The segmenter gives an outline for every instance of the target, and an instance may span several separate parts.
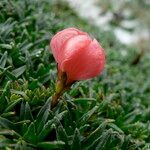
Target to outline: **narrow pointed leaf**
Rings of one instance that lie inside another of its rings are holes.
[[[49,120],[44,126],[38,136],[38,140],[41,141],[54,129],[53,122],[54,124],[54,120]]]
[[[77,128],[74,133],[72,147],[71,145],[71,150],[81,150],[81,137],[79,136],[81,136],[79,131]]]
[[[50,103],[49,99],[48,99],[44,106],[41,108],[39,113],[38,113],[36,121],[37,130],[38,134],[42,129],[45,124],[45,123],[47,120],[49,115],[50,107]]]
[[[37,146],[42,149],[45,150],[59,149],[63,147],[64,147],[65,143],[61,141],[55,141],[51,142],[44,142],[38,143],[38,145]]]
[[[11,102],[5,110],[5,112],[7,112],[13,109],[15,105],[16,105],[23,99],[21,98],[20,98],[16,100],[12,102]]]
[[[99,106],[96,106],[93,108],[85,114],[79,119],[78,124],[80,126],[84,125],[89,118],[97,111],[98,107]]]
[[[37,142],[37,137],[36,133],[35,124],[32,122],[28,128],[26,132],[23,137],[24,137],[25,140],[32,143],[32,142],[35,143]]]
[[[23,74],[26,69],[26,65],[23,66],[18,68],[12,71],[12,74],[15,75],[16,79],[17,78],[21,75]]]
[[[4,68],[7,60],[7,51],[5,51],[5,52],[2,56],[0,60],[0,67]]]
[[[82,143],[83,147],[83,148],[88,147],[95,141],[97,140],[95,139],[98,139],[101,135],[103,131],[106,127],[107,123],[106,125],[106,122],[104,122],[95,130],[82,142],[83,144]]]
[[[5,118],[0,117],[0,127],[6,128],[9,129],[14,129],[15,128],[14,123]]]

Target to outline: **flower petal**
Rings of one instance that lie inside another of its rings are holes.
[[[82,34],[87,34],[74,28],[67,28],[69,29],[65,29],[57,33],[52,39],[50,43],[51,49],[55,59],[57,62],[58,63],[62,61],[62,57],[64,49],[63,48],[66,41],[71,38],[77,35]]]
[[[91,43],[92,39],[87,35],[78,35],[76,36],[75,36],[69,39],[64,46],[64,51],[63,60],[72,58],[73,55],[77,55],[75,54],[78,53],[78,51],[84,51],[87,46]]]
[[[70,58],[65,60],[62,65],[63,66],[63,70],[67,73],[68,81],[69,82],[77,80],[82,80],[91,78],[96,76],[101,73],[104,67],[105,60],[105,56],[104,52],[102,48],[96,40],[93,40],[88,46],[82,49],[79,49],[70,56]]]

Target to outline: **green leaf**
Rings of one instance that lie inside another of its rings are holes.
[[[34,120],[31,112],[30,106],[27,101],[26,103],[22,102],[20,112],[20,120],[32,120],[33,121]]]
[[[96,147],[96,149],[94,150],[100,150],[101,149],[102,150],[106,148],[106,145],[109,140],[109,144],[110,143],[112,142],[110,140],[112,131],[110,128],[109,130],[103,133],[100,138],[100,141]]]
[[[19,91],[17,90],[11,89],[11,93],[15,94],[20,95],[25,99],[29,98],[28,97],[27,94],[23,91]]]
[[[78,99],[73,99],[73,102],[79,104],[77,103],[82,104],[83,104],[91,102],[94,103],[92,102],[96,102],[96,99],[92,98],[76,98]]]
[[[22,140],[19,140],[15,146],[15,150],[28,150],[26,149],[30,150],[28,146],[27,148],[27,144],[24,140],[20,139]],[[32,150],[32,149],[31,148],[31,150]]]
[[[50,80],[51,79],[50,72],[49,72],[45,74],[44,75],[39,77],[38,80],[40,82],[43,84]]]
[[[7,69],[6,73],[7,77],[11,80],[13,80],[13,81],[17,79],[15,75],[9,71]]]
[[[0,116],[0,127],[2,127],[8,129],[14,129],[15,128],[14,123],[5,118],[4,118]]]
[[[11,68],[11,66],[10,66],[6,68],[4,68],[0,67],[0,69],[4,75],[5,75],[11,80],[16,80],[15,74],[14,76],[10,71],[7,70]]]
[[[11,82],[9,80],[6,84],[0,97],[0,105],[1,109],[0,107],[0,113],[1,113],[7,108],[8,102],[6,97],[10,95],[10,86]]]
[[[45,137],[46,139],[46,137],[54,128],[54,124],[53,126],[54,120],[53,119],[51,120],[49,120],[44,126],[38,136],[38,141],[42,141]]]
[[[79,128],[79,130],[81,134],[84,133],[87,128],[91,126],[88,124],[86,124],[84,125]]]
[[[91,147],[91,144],[99,138],[103,131],[106,127],[107,123],[105,122],[104,122],[100,125],[98,125],[100,126],[89,135],[89,136],[84,139],[86,140],[83,140],[82,144],[83,146],[83,150],[86,146],[87,149],[90,145]]]
[[[3,148],[5,148],[10,145],[13,144],[12,141],[2,136],[0,136],[0,150],[2,148],[2,150],[3,150]]]
[[[15,75],[16,79],[17,78],[21,75],[23,74],[26,69],[26,65],[23,66],[18,68],[12,71],[12,74]]]
[[[0,44],[0,48],[7,49],[12,49],[12,46],[9,44]]]
[[[66,132],[62,125],[60,124],[57,128],[56,126],[57,139],[63,141],[68,145],[68,144],[69,140],[68,142],[68,137]]]
[[[21,130],[22,135],[24,135],[26,132],[28,128],[28,127],[27,123],[23,123]]]
[[[11,111],[14,107],[15,106],[22,100],[22,98],[18,98],[17,100],[10,102],[8,106],[7,107],[4,112],[6,113],[7,112]]]
[[[50,107],[50,100],[48,99],[44,105],[40,110],[37,116],[36,123],[37,129],[37,133],[41,132],[41,131],[47,120],[49,115]]]
[[[96,106],[82,116],[77,123],[79,127],[85,124],[90,117],[97,111],[98,107],[99,106]]]
[[[58,149],[57,148],[59,149],[64,147],[65,143],[61,141],[55,141],[51,142],[42,142],[37,144],[38,147],[44,150]]]
[[[24,52],[28,51],[33,45],[33,43],[27,43],[29,44],[25,43],[27,44],[23,47],[21,47],[21,51]]]
[[[13,130],[6,129],[2,129],[1,131],[0,129],[0,135],[5,135],[14,136],[18,138],[22,137],[18,134],[18,133]]]
[[[76,128],[74,133],[72,145],[71,146],[71,150],[81,150],[81,139],[80,135],[81,137],[79,130]]]
[[[35,124],[32,122],[28,128],[26,132],[23,136],[23,138],[27,141],[32,143],[36,143],[37,141],[37,137],[36,133]]]
[[[8,113],[3,113],[1,116],[1,117],[6,118],[12,116],[16,115],[15,114],[15,112],[6,112]]]
[[[0,67],[4,68],[7,60],[7,51],[5,51],[5,52],[2,56],[0,60]]]
[[[109,123],[108,127],[109,126],[113,128],[113,129],[117,131],[121,134],[125,134],[124,133],[118,126],[113,123]]]
[[[67,110],[64,111],[56,115],[55,118],[56,116],[58,120],[62,120],[63,118],[68,112]]]

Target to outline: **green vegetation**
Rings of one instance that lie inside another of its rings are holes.
[[[66,4],[58,2],[55,0],[1,0],[0,3],[0,91],[0,150],[30,150],[43,149],[86,150],[149,150],[150,148],[150,77],[150,56],[147,51],[143,56],[139,55],[140,50],[132,47],[128,47],[119,43],[111,32],[106,32],[88,24],[86,21],[80,19]],[[56,77],[56,65],[53,57],[49,49],[49,40],[55,33],[64,28],[73,26],[86,31],[99,40],[105,49],[107,57],[107,63],[106,68],[101,76],[91,80],[77,82],[72,89],[64,94],[58,106],[52,110],[50,106],[51,97],[54,92],[54,85]]]

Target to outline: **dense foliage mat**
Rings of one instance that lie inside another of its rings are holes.
[[[90,25],[85,21],[80,19],[66,4],[55,0],[1,0],[0,3],[0,149],[5,150],[33,150],[38,149],[93,150],[134,150],[138,149],[146,150],[150,149],[150,82],[149,76],[150,74],[150,56],[148,52],[144,54],[136,64],[132,63],[139,53],[139,49],[128,47],[119,43],[111,32],[107,32]],[[54,92],[54,84],[56,76],[56,65],[53,57],[49,49],[49,40],[56,32],[64,28],[73,26],[79,28],[89,33],[98,39],[106,50],[107,60],[106,68],[101,76],[92,80],[77,82],[68,92],[64,94],[57,108],[51,109],[51,97]]]

